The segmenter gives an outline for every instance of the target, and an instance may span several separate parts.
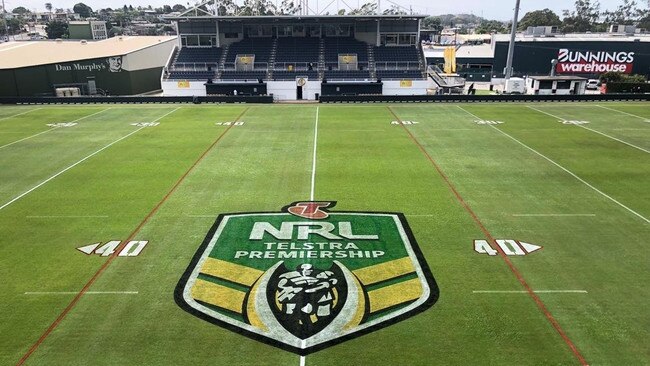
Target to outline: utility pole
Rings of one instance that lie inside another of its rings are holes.
[[[508,55],[507,60],[506,67],[504,71],[505,77],[506,80],[511,78],[513,71],[512,67],[514,54],[515,41],[518,23],[518,17],[520,4],[520,0],[516,0],[516,6],[514,12],[514,16],[512,24],[510,41],[508,51]]]

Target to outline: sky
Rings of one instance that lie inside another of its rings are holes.
[[[452,14],[469,13],[490,19],[505,20],[511,20],[516,0],[450,0],[446,1],[430,0],[381,0],[382,9],[389,8],[394,2],[405,8],[412,8],[415,13],[438,15],[450,13]],[[94,9],[123,6],[124,2],[135,7],[151,5],[156,8],[165,5],[173,5],[179,3],[187,6],[188,0],[118,0],[110,1],[88,0],[4,0],[7,8],[12,9],[19,6],[23,6],[33,11],[44,11],[44,3],[50,1],[54,8],[72,8],[77,2],[82,2]],[[561,16],[562,9],[573,9],[574,0],[521,0],[520,19],[526,12],[540,9],[549,8]],[[346,3],[353,8],[358,6],[360,1],[362,5],[365,0],[309,0],[309,6],[315,11],[318,3],[318,9],[322,11],[327,4],[332,4],[326,11],[335,12],[337,2],[340,8],[347,9]],[[624,0],[600,0],[602,10],[609,9],[615,9]],[[646,3],[648,0],[637,0],[638,3]],[[244,0],[234,0],[241,4]]]

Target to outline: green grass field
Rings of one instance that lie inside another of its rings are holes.
[[[0,364],[59,365],[571,365],[650,365],[650,286],[650,103],[512,104],[278,105],[158,105],[0,106]],[[219,214],[245,212],[275,212],[295,201],[338,201],[333,211],[403,212],[440,290],[438,301],[427,310],[399,322],[302,357],[192,315],[175,303],[174,290]],[[75,248],[113,241],[149,241],[140,254],[132,257],[87,255]],[[517,240],[544,247],[527,255],[506,256],[502,250],[495,256],[474,252],[473,240],[486,240],[496,249],[495,239]],[[155,126],[132,125],[146,122],[160,123]],[[73,121],[73,126],[49,125]]]

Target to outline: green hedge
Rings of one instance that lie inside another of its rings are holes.
[[[606,84],[607,86],[607,93],[650,93],[650,83],[621,83],[611,82]]]

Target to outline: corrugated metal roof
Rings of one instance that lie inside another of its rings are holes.
[[[124,55],[165,42],[175,41],[176,36],[136,36],[132,37],[124,36],[97,41],[43,41],[11,42],[0,44],[0,69],[8,69],[34,66],[57,63],[62,63],[90,59]]]

